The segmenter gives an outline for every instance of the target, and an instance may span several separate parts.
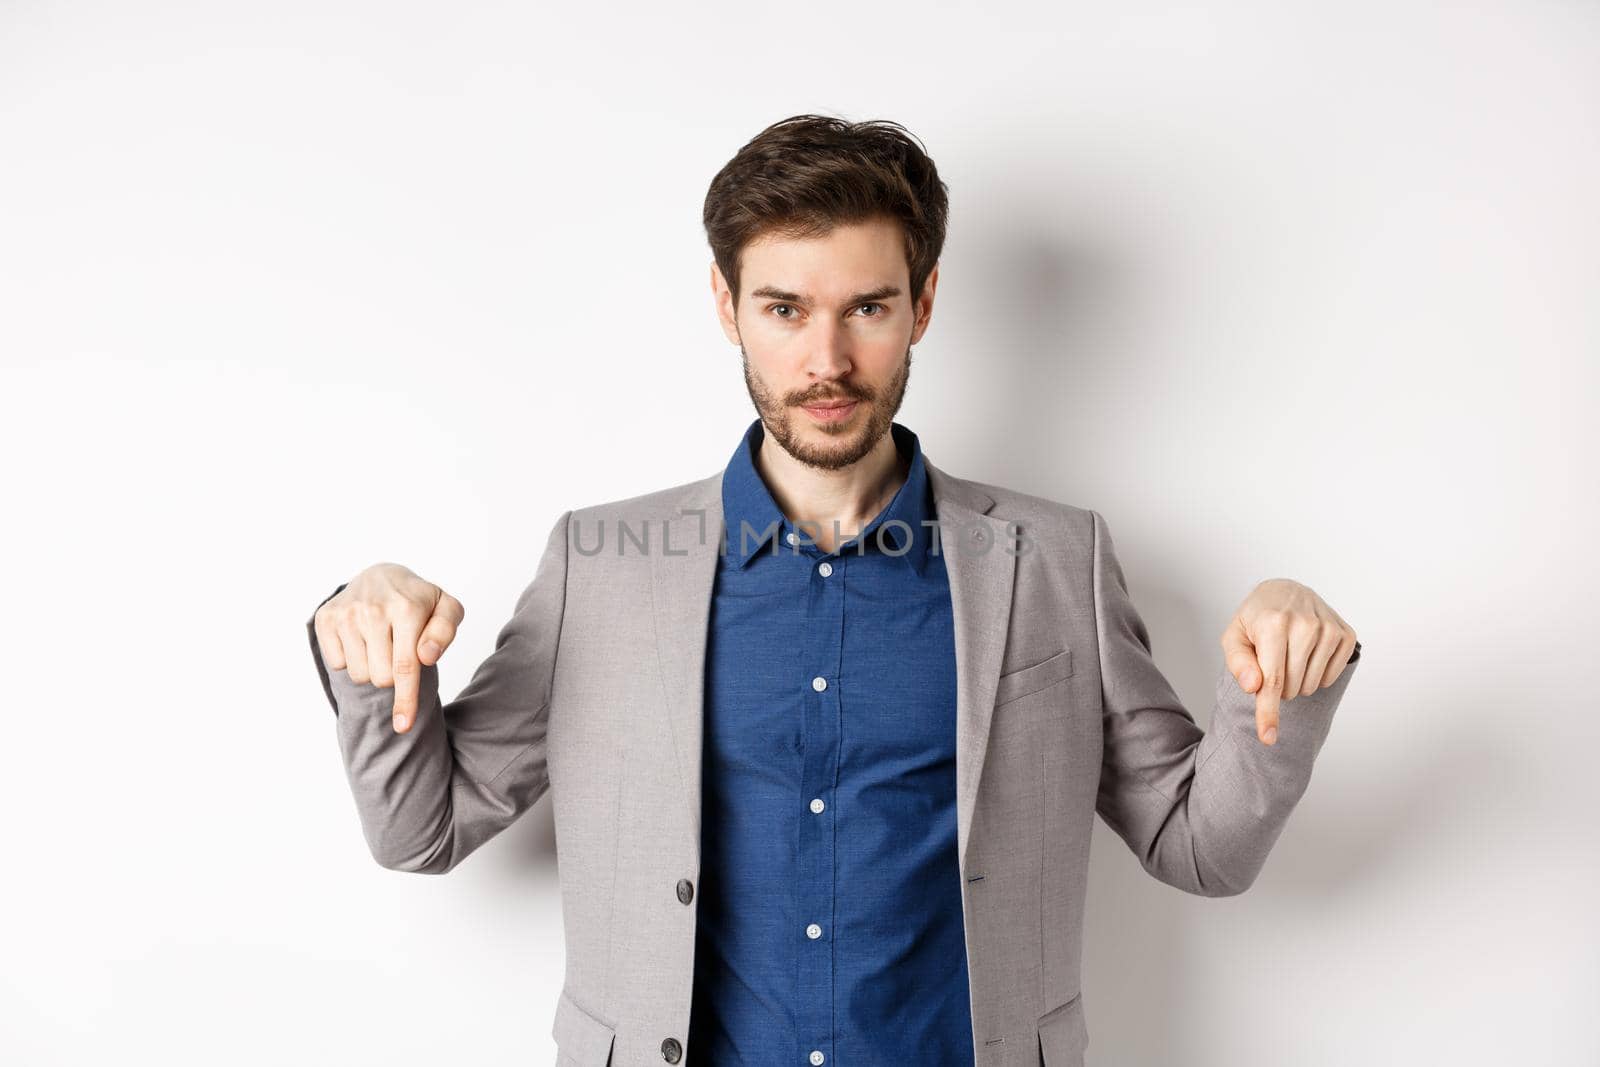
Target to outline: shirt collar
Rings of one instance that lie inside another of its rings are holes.
[[[759,551],[799,553],[799,548],[788,543],[788,535],[807,536],[782,514],[754,462],[765,435],[764,425],[759,417],[751,422],[725,469],[721,485],[727,556],[736,567],[744,568]],[[899,454],[910,459],[909,475],[884,510],[868,524],[858,537],[841,546],[843,553],[862,553],[861,542],[866,541],[866,551],[878,551],[881,544],[886,554],[903,559],[919,576],[924,572],[933,534],[926,522],[935,521],[925,463],[917,434],[898,422],[892,422],[891,434]]]

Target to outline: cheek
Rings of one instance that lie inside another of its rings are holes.
[[[804,388],[804,370],[797,367],[797,361],[788,354],[782,345],[775,344],[765,338],[754,336],[747,330],[742,337],[750,374],[760,388],[775,396],[781,396],[795,388]]]
[[[856,347],[857,364],[864,373],[876,380],[886,381],[894,377],[905,360],[909,340],[898,335],[863,339]]]
[[[777,328],[767,325],[743,333],[746,356],[754,372],[773,389],[805,388],[808,376],[807,370],[817,353],[814,346],[803,330]]]
[[[745,340],[753,363],[757,358],[757,352],[769,357],[793,345],[800,332],[780,321],[755,312],[741,314],[739,328]]]

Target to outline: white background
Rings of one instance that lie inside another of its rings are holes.
[[[89,4],[2,0],[0,15],[0,448],[4,458],[4,908],[0,915],[0,1045],[14,1064],[546,1063],[564,957],[549,799],[444,880],[381,870],[366,852],[303,628],[318,600],[370,562],[400,560],[465,601],[466,629],[441,666],[448,697],[488,652],[560,511],[677,484],[720,470],[754,412],[711,305],[700,205],[713,173],[763,125],[801,111],[902,121],[924,140],[950,186],[952,215],[934,315],[900,416],[945,470],[1100,510],[1110,524],[1161,664],[1204,725],[1227,617],[1257,580],[1289,575],[1316,588],[1359,632],[1365,655],[1305,797],[1252,891],[1233,899],[1190,898],[1147,877],[1118,838],[1097,823],[1083,976],[1093,1065],[1579,1064],[1600,1062],[1600,919],[1596,919],[1595,410],[1600,330],[1600,9],[1591,3],[905,4],[554,5],[337,2]]]

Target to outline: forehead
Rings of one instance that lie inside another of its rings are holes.
[[[741,287],[747,292],[766,285],[806,291],[824,298],[830,293],[854,291],[883,284],[905,284],[908,271],[902,226],[890,219],[874,219],[869,221],[836,225],[827,235],[819,237],[795,237],[775,233],[765,234],[747,243],[740,253]]]

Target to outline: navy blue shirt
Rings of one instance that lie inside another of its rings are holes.
[[[896,422],[890,431],[910,474],[886,508],[855,538],[826,554],[781,513],[754,463],[766,434],[756,418],[726,468],[722,484],[725,536],[717,567],[705,665],[700,896],[688,1062],[703,1065],[971,1065],[973,1050],[957,841],[956,794],[956,663],[949,583],[937,540],[936,511],[917,436]]]

